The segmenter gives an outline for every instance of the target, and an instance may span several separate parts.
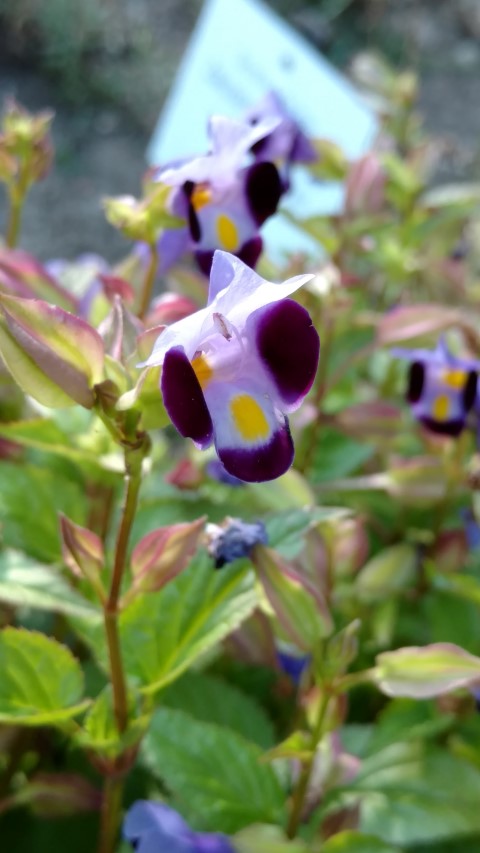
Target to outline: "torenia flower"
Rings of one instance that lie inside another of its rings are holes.
[[[313,277],[308,275],[297,276],[281,284],[274,284],[262,279],[238,259],[228,253],[217,251],[213,260],[207,307],[165,329],[157,339],[151,355],[142,366],[163,365],[161,388],[166,409],[173,423],[182,436],[191,438],[202,450],[214,442],[218,455],[229,473],[245,481],[256,482],[273,479],[284,473],[293,461],[294,450],[286,414],[298,408],[313,383],[319,357],[319,339],[307,311],[295,301],[285,298]]]
[[[415,417],[428,429],[435,433],[457,437],[464,429],[468,415],[474,405],[476,398],[479,365],[472,360],[458,358],[450,352],[446,343],[442,337],[435,350],[417,349],[410,350],[401,348],[393,350],[393,354],[411,362],[408,379],[407,398]]]
[[[264,160],[245,165],[248,153],[254,144],[270,133],[279,123],[279,118],[271,118],[254,126],[215,115],[209,122],[210,153],[157,171],[154,179],[176,188],[171,201],[172,212],[187,219],[187,229],[165,231],[159,242],[159,254],[171,264],[189,247],[193,249],[201,270],[209,274],[214,251],[219,248],[233,253],[254,268],[262,249],[262,240],[259,233],[260,226],[275,212],[284,188],[276,166]]]
[[[125,839],[132,844],[137,853],[159,853],[163,851],[170,853],[234,853],[233,847],[226,836],[221,834],[194,832],[177,812],[166,804],[142,800],[138,800],[129,810],[124,821],[123,832]]]
[[[265,136],[253,144],[252,151],[258,160],[264,160],[279,161],[288,167],[293,163],[314,163],[318,158],[318,154],[314,146],[302,130],[300,126],[289,113],[281,99],[274,91],[270,91],[244,114],[244,119],[254,126],[260,126],[267,120],[273,119],[278,121],[277,126]]]

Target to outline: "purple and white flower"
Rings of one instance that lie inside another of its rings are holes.
[[[407,398],[414,415],[426,428],[435,433],[457,437],[464,429],[468,415],[476,402],[479,364],[473,360],[459,358],[450,352],[445,341],[442,337],[434,350],[397,348],[393,350],[393,355],[408,360],[410,364],[408,379]]]
[[[163,851],[170,853],[235,853],[227,836],[221,834],[194,832],[180,815],[174,809],[163,803],[144,800],[139,800],[133,804],[126,815],[123,827],[124,838],[131,844],[137,853],[159,853]]]
[[[252,126],[260,126],[267,120],[273,119],[278,121],[277,126],[266,135],[252,145],[252,152],[258,160],[269,160],[285,164],[287,168],[294,163],[312,163],[318,161],[318,153],[311,141],[305,134],[300,126],[289,113],[280,97],[274,91],[270,91],[244,114],[244,120],[248,121]]]
[[[211,150],[208,154],[187,160],[155,171],[155,179],[174,188],[171,204],[171,212],[188,220],[186,228],[166,230],[158,242],[162,269],[167,268],[189,248],[193,251],[201,269],[208,275],[215,249],[222,249],[234,253],[253,268],[258,260],[263,245],[259,230],[262,224],[275,212],[284,189],[277,167],[265,159],[245,165],[253,145],[273,131],[279,124],[279,118],[269,118],[254,126],[219,116],[212,116],[208,128]]]
[[[163,330],[157,339],[150,357],[141,366],[163,365],[161,387],[165,407],[173,423],[182,436],[191,438],[199,448],[204,449],[214,442],[218,456],[229,473],[247,482],[271,480],[283,474],[293,462],[294,449],[286,415],[298,408],[313,384],[318,362],[320,342],[308,312],[293,300],[286,298],[314,276],[300,275],[278,284],[265,281],[240,260],[228,253],[217,251],[213,259],[207,307]]]

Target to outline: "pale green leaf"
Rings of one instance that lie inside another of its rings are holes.
[[[88,619],[96,619],[98,615],[98,609],[90,602],[84,598],[63,579],[60,574],[53,569],[37,562],[30,557],[18,551],[8,549],[0,553],[0,601],[18,607],[26,607],[78,616]]]
[[[122,613],[119,620],[123,662],[127,675],[138,684],[144,693],[153,693],[173,681],[235,629],[250,615],[257,603],[252,576],[241,567],[215,571],[208,555],[203,551],[194,558],[187,569],[158,592],[139,595]],[[106,668],[107,662],[103,625],[100,621],[95,626],[75,619],[76,628],[101,664]]]
[[[67,648],[56,641],[38,633],[8,627],[0,632],[0,722],[12,724],[35,725],[59,724],[78,714],[86,708],[88,701],[82,701],[83,691],[83,675],[80,665]]]
[[[235,733],[217,725],[196,721],[182,711],[160,708],[154,716],[152,726],[145,740],[144,755],[153,772],[160,776],[175,795],[180,807],[194,824],[202,828],[231,833],[256,822],[277,823],[281,821],[285,802],[285,796],[271,767],[260,762],[261,749]]]
[[[273,725],[260,705],[252,698],[244,692],[220,678],[202,673],[189,672],[161,693],[161,705],[187,712],[198,721],[215,723],[232,729],[249,740],[266,749],[271,748],[275,741]]]

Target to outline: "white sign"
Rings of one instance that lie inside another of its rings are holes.
[[[149,146],[147,156],[150,164],[160,165],[182,157],[204,153],[208,148],[206,128],[210,114],[220,114],[239,119],[244,112],[270,90],[276,91],[293,117],[308,135],[327,138],[339,144],[350,158],[358,158],[370,145],[377,130],[375,118],[348,81],[325,60],[294,30],[258,0],[206,0],[205,4]],[[337,211],[343,195],[338,185],[314,182],[303,167],[295,167],[291,190],[282,201],[282,207],[301,217]],[[275,216],[262,228],[267,250],[278,256],[283,252],[306,250],[318,254],[318,247],[279,216]]]

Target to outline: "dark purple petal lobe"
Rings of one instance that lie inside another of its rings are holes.
[[[318,364],[320,345],[318,334],[306,309],[291,299],[285,299],[270,305],[262,311],[257,322],[256,340],[258,352],[274,381],[281,398],[289,405],[296,405],[307,393],[313,384]]]
[[[251,212],[258,225],[263,224],[267,218],[274,214],[276,210],[284,189],[280,175],[276,167],[273,163],[267,161],[254,164],[247,170],[245,188],[247,198]]]
[[[423,390],[425,379],[425,367],[421,362],[416,361],[411,364],[409,371],[407,393],[407,399],[411,404],[418,402],[421,396]]]
[[[165,407],[175,427],[182,436],[190,438],[203,449],[211,443],[213,432],[212,422],[199,381],[182,347],[173,347],[166,354],[162,369],[161,388]]]
[[[467,413],[471,410],[475,402],[477,394],[478,375],[475,370],[468,373],[466,384],[463,393],[463,403]]]
[[[294,456],[294,447],[286,418],[282,429],[274,432],[268,444],[251,449],[239,448],[230,448],[216,447],[219,457],[228,473],[246,482],[262,482],[275,479],[285,473],[292,464]]]
[[[263,248],[263,240],[259,235],[245,242],[237,253],[238,258],[251,268],[254,270]]]

